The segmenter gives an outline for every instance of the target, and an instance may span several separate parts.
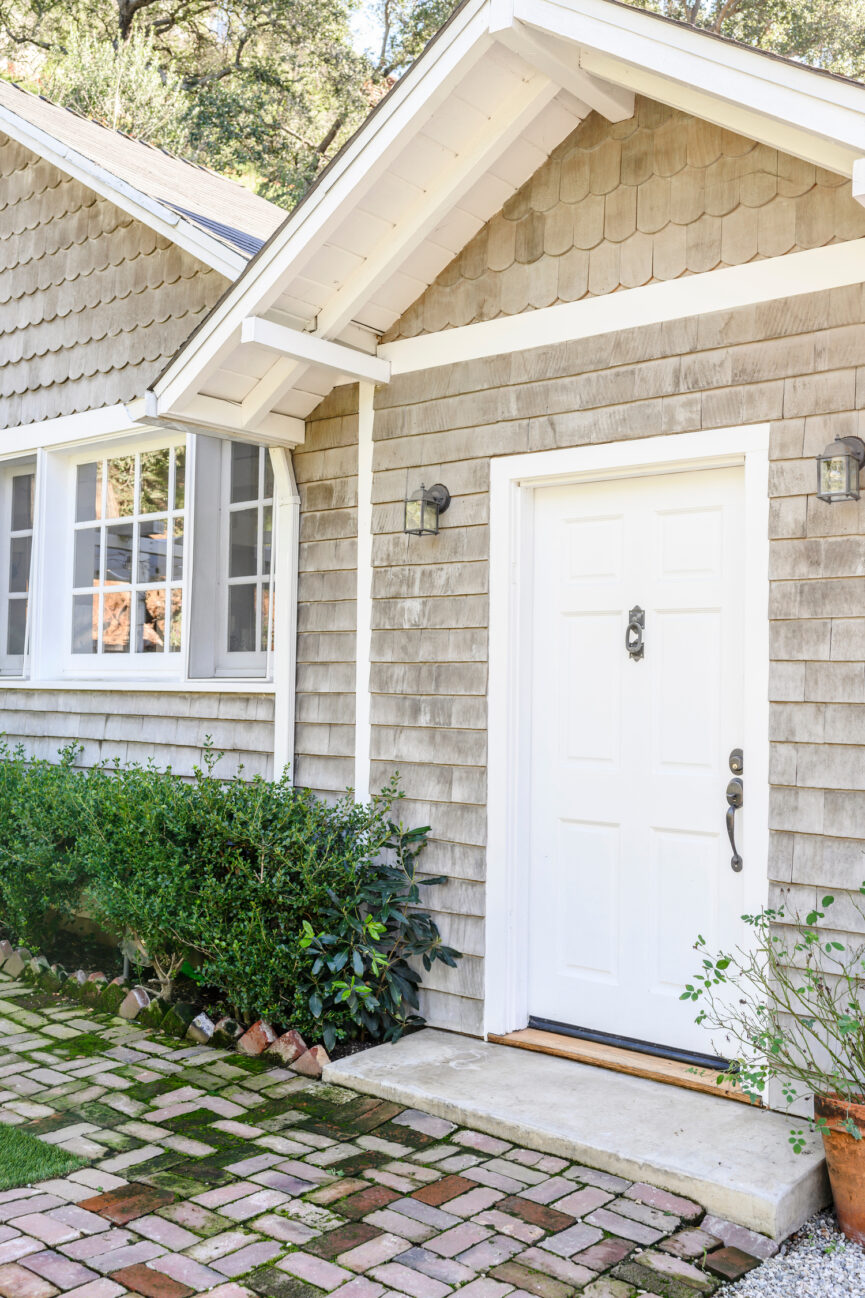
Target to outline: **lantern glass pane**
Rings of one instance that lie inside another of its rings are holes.
[[[850,457],[842,455],[821,460],[821,495],[846,495],[849,489],[847,468]]]
[[[423,502],[420,500],[407,500],[405,503],[405,531],[413,533],[421,531],[423,520]]]
[[[438,508],[434,501],[424,501],[424,531],[433,534],[437,534],[438,530]]]

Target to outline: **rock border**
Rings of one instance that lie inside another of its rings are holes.
[[[26,947],[15,947],[4,938],[0,943],[0,969],[14,978],[30,982],[46,992],[59,993],[90,1007],[191,1042],[236,1051],[249,1057],[270,1056],[299,1075],[319,1079],[330,1058],[323,1045],[309,1046],[294,1028],[279,1034],[271,1023],[260,1019],[245,1027],[229,1017],[214,1018],[203,1008],[190,1002],[166,1002],[149,988],[131,983],[121,976],[111,980],[101,971],[88,972],[80,969],[71,974],[58,964],[50,964],[43,955],[34,954]]]

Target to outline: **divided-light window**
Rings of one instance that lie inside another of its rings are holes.
[[[0,514],[2,518],[3,553],[0,562],[0,671],[7,675],[22,673],[27,646],[34,519],[35,467],[32,463],[4,466],[0,480]]]
[[[227,572],[226,649],[229,654],[266,652],[271,636],[271,564],[273,497],[273,474],[268,452],[263,448],[234,441],[230,446],[227,518]]]
[[[180,652],[184,565],[185,482],[185,448],[181,446],[96,458],[77,466],[75,486],[75,526],[73,556],[72,654],[78,655],[162,655]]]

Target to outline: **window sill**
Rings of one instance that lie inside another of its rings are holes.
[[[33,679],[18,677],[0,677],[0,689],[53,690],[116,692],[206,693],[247,694],[274,694],[274,682],[252,678],[242,679],[217,678],[205,680],[180,680],[173,678],[162,680],[136,680],[127,678],[93,677],[50,679]]]

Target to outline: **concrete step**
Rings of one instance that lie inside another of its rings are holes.
[[[811,1137],[804,1153],[794,1154],[788,1140],[791,1125],[803,1125],[785,1115],[552,1056],[534,1053],[427,1028],[392,1045],[379,1046],[326,1066],[325,1081],[416,1107],[483,1132],[685,1195],[712,1213],[778,1239],[784,1238],[830,1200],[820,1137]]]

